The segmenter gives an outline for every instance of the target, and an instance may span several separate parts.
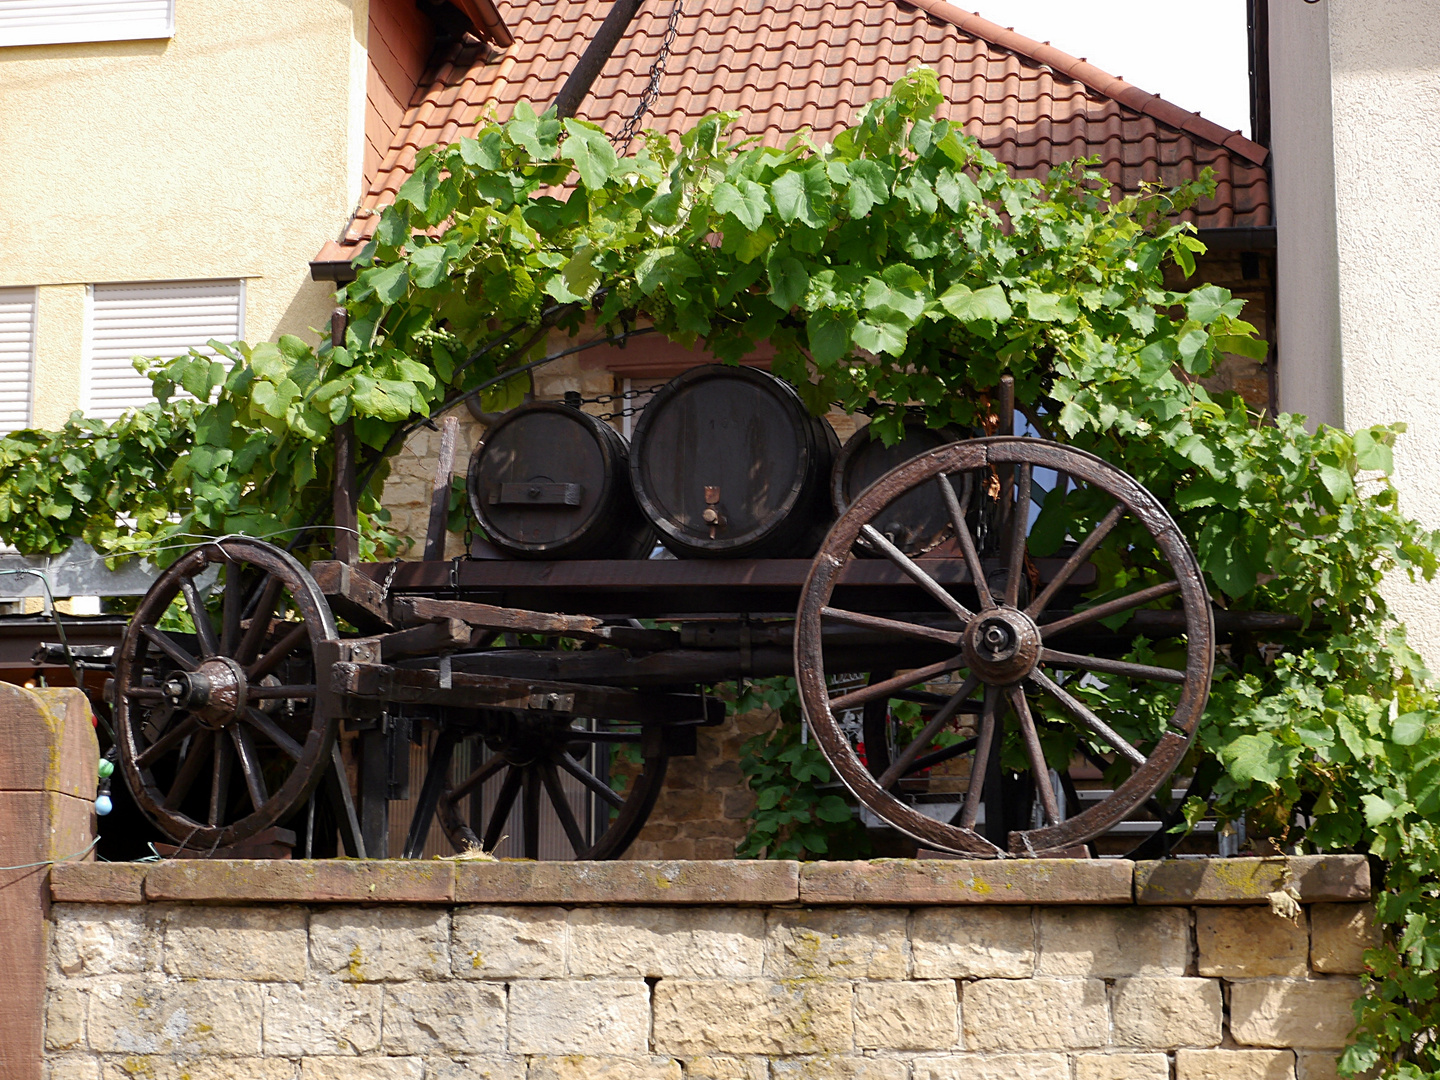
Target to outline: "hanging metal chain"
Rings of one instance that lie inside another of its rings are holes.
[[[665,34],[658,54],[650,69],[648,84],[642,92],[635,111],[626,121],[616,140],[619,154],[623,156],[629,152],[630,145],[638,131],[641,120],[651,107],[658,96],[659,85],[678,33],[679,21],[682,15],[682,0],[675,0],[669,18]]]
[[[625,402],[620,408],[589,414],[602,421],[609,421],[637,415],[644,410],[644,404],[629,404],[640,398],[648,398],[655,393],[654,388],[639,390],[633,389],[615,393],[597,395],[593,397],[582,397],[578,391],[566,391],[563,401],[567,406],[578,409],[585,405],[598,405],[605,406],[617,402]]]

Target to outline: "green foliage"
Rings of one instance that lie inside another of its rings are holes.
[[[1002,373],[1014,375],[1019,401],[1048,415],[1054,437],[1109,460],[1164,498],[1195,550],[1219,604],[1300,615],[1304,630],[1269,636],[1282,655],[1239,640],[1223,658],[1196,748],[1225,765],[1215,804],[1223,816],[1247,814],[1253,830],[1311,850],[1372,850],[1388,866],[1380,910],[1395,939],[1370,957],[1373,973],[1348,1067],[1438,1076],[1440,852],[1431,822],[1440,806],[1440,700],[1387,610],[1379,583],[1434,575],[1438,542],[1401,513],[1388,473],[1399,426],[1308,432],[1296,416],[1259,422],[1236,397],[1214,397],[1200,384],[1223,355],[1264,356],[1238,300],[1221,287],[1167,288],[1167,267],[1189,276],[1204,245],[1176,216],[1210,189],[1208,181],[1116,199],[1085,161],[1040,180],[1016,178],[936,111],[941,101],[932,72],[911,73],[827,146],[800,135],[782,148],[727,141],[733,115],[709,116],[674,143],[652,132],[634,156],[619,157],[595,126],[521,108],[454,145],[423,150],[341,297],[351,316],[342,348],[298,341],[223,350],[228,366],[194,355],[151,366],[159,401],[110,426],[74,418],[60,433],[22,432],[0,440],[0,538],[27,551],[58,551],[78,536],[111,553],[177,545],[185,534],[243,531],[264,537],[326,517],[336,424],[352,422],[375,479],[360,502],[376,540],[387,545],[375,492],[401,427],[541,354],[550,331],[606,336],[641,324],[734,362],[768,340],[776,373],[793,381],[814,411],[879,403],[876,432],[898,439],[904,404],[920,405],[931,424],[983,425]],[[813,744],[801,743],[792,697],[769,684],[751,692],[780,705],[776,731],[747,744],[744,764],[759,800],[747,854],[836,854],[858,851],[863,834],[828,790],[829,772]],[[1139,526],[1122,523],[1096,555],[1095,599],[1155,576],[1161,559]],[[1037,557],[1087,529],[1108,509],[1079,494],[1048,502],[1029,542]],[[1125,733],[1151,731],[1168,702],[1164,695],[1106,700],[1104,688],[1084,688]],[[518,377],[487,392],[486,408],[507,407],[525,387]],[[1165,656],[1179,642],[1137,642],[1137,655]]]
[[[855,859],[869,855],[868,834],[837,789],[838,785],[821,750],[813,740],[804,740],[794,678],[783,677],[749,682],[728,707],[732,716],[765,707],[775,717],[775,727],[744,742],[740,764],[757,799],[747,835],[736,850],[740,857],[783,859]]]

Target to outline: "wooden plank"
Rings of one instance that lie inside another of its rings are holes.
[[[337,560],[322,560],[311,564],[310,573],[327,599],[334,613],[350,622],[363,632],[372,633],[394,628],[385,601],[385,593],[377,583],[350,564]]]
[[[442,423],[440,444],[432,485],[430,512],[424,547],[424,557],[428,562],[444,558],[444,551],[453,474],[458,440],[459,418],[449,415]]]
[[[395,601],[395,614],[401,622],[459,619],[473,626],[502,631],[573,636],[600,639],[607,639],[602,621],[591,617],[544,613],[471,602],[422,598],[400,598]]]
[[[431,655],[454,651],[469,647],[472,631],[466,622],[449,617],[379,637],[382,661],[388,661],[402,657]]]

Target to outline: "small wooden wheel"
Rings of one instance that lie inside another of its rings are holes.
[[[540,859],[543,835],[559,831],[574,860],[604,860],[618,858],[639,834],[660,793],[668,761],[659,728],[612,721],[593,721],[590,728],[572,726],[569,717],[535,718],[499,713],[473,746],[487,746],[490,756],[466,777],[441,793],[436,810],[441,827],[458,851],[473,845],[492,852],[513,828],[523,858]],[[638,751],[639,763],[626,769],[621,791],[596,775],[585,759],[625,747]],[[460,804],[469,795],[487,810],[463,816]],[[416,857],[424,839],[413,836],[405,855]],[[487,782],[497,785],[492,802],[481,795]],[[440,739],[457,739],[455,732],[445,732]]]
[[[929,452],[891,471],[863,492],[831,530],[812,565],[797,611],[795,662],[804,713],[829,761],[862,804],[905,834],[934,849],[980,857],[1060,855],[1107,831],[1146,801],[1182,761],[1206,704],[1213,661],[1213,631],[1209,600],[1196,559],[1161,503],[1125,473],[1084,451],[1040,440],[1005,437],[958,442]],[[968,569],[975,610],[965,605],[872,525],[891,504],[928,484],[940,490]],[[1082,610],[1051,609],[1096,549],[1126,516],[1147,535],[1166,566],[1161,574]],[[829,605],[842,571],[861,547],[891,559],[950,621],[882,618]],[[837,623],[863,627],[914,643],[917,657],[936,661],[832,695],[823,646],[823,627]],[[1027,546],[1036,469],[1065,478],[1055,489],[1093,527],[1072,541],[1070,555],[1041,588]],[[1044,741],[1059,745],[1058,733],[1104,763],[1129,765],[1130,773],[1107,798],[1070,817],[1063,812],[1050,772],[1067,770],[1068,760],[1047,761]],[[1184,669],[1131,662],[1099,622],[1173,595],[1180,605],[1155,623],[1173,627],[1158,636],[1183,638]],[[1122,681],[1138,693],[1176,685],[1165,719],[1128,738],[1083,701],[1087,680]],[[978,492],[998,490],[1001,546],[1000,574],[985,565],[966,520]],[[922,774],[946,763],[969,765],[953,771],[955,794],[924,803],[910,790],[926,782]],[[897,739],[885,732],[882,705],[899,700],[930,708]],[[999,812],[1001,785],[1014,787],[1016,757],[1025,762],[1035,806]],[[858,755],[842,713],[865,711],[866,761]]]
[[[337,721],[317,687],[314,656],[317,645],[339,639],[334,619],[314,580],[294,557],[273,545],[243,537],[229,537],[202,544],[169,567],[145,594],[127,628],[116,662],[115,716],[121,766],[138,803],[166,834],[193,851],[235,844],[283,820],[303,806],[330,765]],[[205,600],[216,589],[222,591],[217,620]]]

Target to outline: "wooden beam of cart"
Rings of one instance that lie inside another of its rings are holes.
[[[332,689],[340,695],[399,703],[430,704],[476,709],[493,709],[634,722],[642,725],[717,722],[723,718],[723,702],[695,695],[640,692],[579,684],[537,681],[427,669],[397,668],[382,664],[339,662],[332,666]]]

